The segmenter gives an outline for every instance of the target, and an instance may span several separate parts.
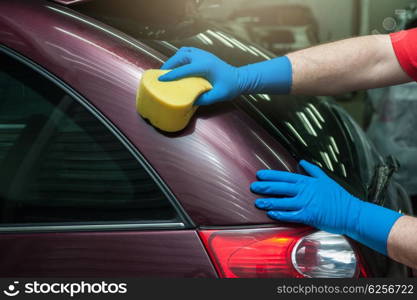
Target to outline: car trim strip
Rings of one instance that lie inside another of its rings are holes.
[[[173,229],[184,229],[185,227],[184,223],[178,223],[150,223],[148,224],[142,223],[110,224],[85,224],[63,225],[50,225],[40,226],[36,225],[14,226],[0,226],[0,233],[4,233],[37,232],[55,232],[72,231],[70,232],[79,231],[104,231],[127,230],[142,230],[146,229],[150,230]]]

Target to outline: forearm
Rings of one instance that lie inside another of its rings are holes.
[[[292,88],[292,93],[302,95],[335,95],[358,90],[362,90],[404,83],[412,80],[402,69],[395,55],[389,35],[372,35],[344,40],[314,47],[295,52],[287,55],[292,64],[293,77]]]
[[[403,216],[396,222],[390,232],[387,245],[388,251],[388,255],[393,259],[410,267],[417,269],[417,218],[407,216]]]

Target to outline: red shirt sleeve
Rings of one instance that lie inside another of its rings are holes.
[[[417,82],[417,28],[414,29],[407,30],[394,33],[390,35],[393,47],[398,60],[401,66],[406,73]]]

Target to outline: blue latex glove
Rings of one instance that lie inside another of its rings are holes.
[[[387,241],[390,230],[401,214],[383,207],[360,200],[350,194],[338,184],[327,176],[320,168],[305,161],[299,163],[311,177],[287,172],[266,170],[257,172],[257,176],[260,181],[252,183],[251,190],[259,194],[275,196],[289,196],[285,198],[256,199],[255,205],[259,208],[267,211],[268,216],[276,220],[291,222],[303,223],[331,233],[344,234],[383,254],[387,255]]]
[[[189,47],[183,47],[178,50],[176,54],[166,61],[160,69],[175,69],[159,77],[159,81],[170,81],[192,76],[198,76],[206,79],[212,84],[213,89],[201,95],[196,101],[195,105],[206,105],[227,100],[231,100],[242,94],[256,94],[260,93],[283,94],[289,94],[292,82],[292,68],[291,63],[287,57],[280,57],[270,60],[241,67],[235,67],[228,64],[209,52],[200,49]]]

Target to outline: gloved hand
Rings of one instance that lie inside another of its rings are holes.
[[[159,81],[170,81],[192,76],[198,76],[206,79],[212,84],[213,89],[201,95],[196,101],[195,105],[206,105],[221,101],[230,100],[242,94],[272,93],[273,94],[286,94],[290,92],[292,81],[292,68],[291,63],[287,57],[280,57],[270,60],[254,64],[241,67],[235,67],[228,64],[209,52],[200,49],[189,47],[183,47],[178,50],[176,54],[166,61],[160,69],[175,69],[159,77]]]
[[[257,172],[257,176],[260,181],[252,183],[251,190],[255,193],[274,196],[288,196],[284,198],[257,199],[255,205],[259,208],[267,211],[268,216],[276,220],[306,224],[331,233],[346,235],[383,254],[387,255],[387,244],[388,236],[392,227],[401,214],[391,210],[357,199],[330,178],[318,167],[305,161],[299,163],[311,177],[287,172],[266,170]]]

